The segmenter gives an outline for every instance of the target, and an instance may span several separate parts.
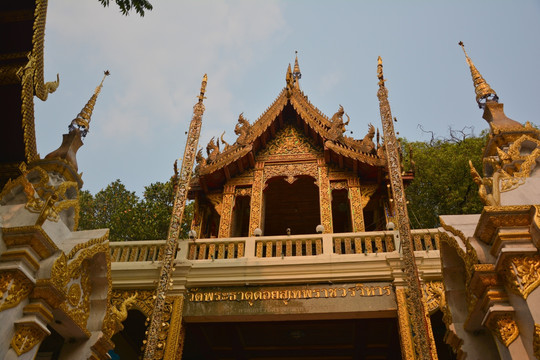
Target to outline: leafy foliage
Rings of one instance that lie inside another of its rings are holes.
[[[473,181],[468,163],[469,159],[479,171],[482,167],[482,151],[486,141],[486,135],[476,137],[463,134],[456,136],[456,132],[451,132],[449,139],[434,139],[430,142],[409,142],[402,140],[405,164],[405,168],[412,168],[416,176],[406,190],[409,203],[408,210],[412,228],[432,228],[440,226],[438,215],[468,214],[481,212],[483,205],[478,194],[478,187]]]
[[[145,0],[114,0],[123,15],[128,15],[133,8],[141,17],[144,17],[146,10],[150,11],[154,8],[149,1]],[[109,7],[110,0],[98,0],[104,7]]]
[[[110,228],[110,241],[144,240],[166,239],[174,201],[174,187],[170,180],[165,183],[157,182],[145,187],[143,198],[139,199],[135,193],[127,190],[120,180],[116,180],[100,191],[94,197],[89,191],[81,191],[79,195],[81,208],[79,224],[79,229]],[[181,238],[187,238],[193,214],[193,203],[188,203],[185,208],[182,226]]]

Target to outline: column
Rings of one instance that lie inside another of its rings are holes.
[[[264,162],[257,162],[255,165],[254,179],[253,181],[251,201],[250,208],[250,217],[249,232],[249,236],[254,236],[254,229],[262,227],[262,215],[263,190],[264,182],[263,184]]]
[[[365,226],[363,213],[362,194],[361,195],[360,180],[357,178],[349,178],[348,181],[349,195],[351,211],[352,220],[353,228],[353,232],[361,232],[365,231]]]
[[[318,171],[318,180],[320,200],[320,213],[321,223],[324,227],[324,233],[333,233],[332,217],[331,196],[331,191],[329,178],[328,173],[328,169],[323,158],[317,159]]]
[[[398,320],[400,339],[401,349],[402,355],[402,359],[407,360],[415,360],[413,344],[413,340],[411,331],[412,327],[411,326],[409,316],[409,312],[407,306],[407,302],[406,289],[402,287],[396,287],[396,298],[398,314]]]
[[[222,208],[222,212],[220,220],[220,225],[219,229],[218,238],[225,238],[230,237],[232,217],[232,211],[234,206],[235,194],[235,185],[225,185],[223,195]]]
[[[183,295],[169,296],[168,299],[172,305],[170,313],[166,314],[163,318],[168,318],[167,339],[163,360],[170,360],[181,359],[183,349],[185,332],[183,327],[182,320],[184,299]]]

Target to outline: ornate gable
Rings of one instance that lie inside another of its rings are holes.
[[[261,160],[270,160],[278,155],[280,158],[292,156],[301,156],[306,155],[312,157],[322,154],[323,151],[321,147],[316,145],[313,139],[306,137],[301,131],[291,124],[287,124],[277,133],[275,138],[270,141],[267,146],[258,153],[256,157]]]

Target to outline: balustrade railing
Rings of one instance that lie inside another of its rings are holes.
[[[394,233],[390,231],[374,231],[372,232],[281,236],[256,237],[244,238],[207,239],[190,240],[181,246],[182,250],[177,253],[177,258],[194,261],[201,260],[227,260],[245,258],[270,258],[303,257],[322,255],[328,255],[375,254],[393,252],[400,243],[394,237]],[[111,261],[116,262],[128,262],[161,261],[162,255],[164,240],[146,241],[111,242]],[[421,230],[412,230],[414,250],[419,251],[439,250],[439,233],[437,229],[423,229]]]
[[[111,261],[116,262],[128,262],[151,261],[158,261],[162,259],[163,255],[163,246],[166,242],[163,240],[153,240],[151,241],[137,241],[115,242],[110,242],[111,256]]]

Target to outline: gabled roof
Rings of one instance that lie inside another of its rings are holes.
[[[347,116],[342,107],[330,118],[324,114],[311,103],[292,77],[287,76],[287,85],[280,93],[275,100],[257,120],[252,125],[240,114],[235,130],[238,137],[234,144],[230,145],[226,143],[222,152],[212,138],[207,147],[208,158],[203,158],[202,149],[198,152],[197,161],[196,175],[211,187],[220,185],[227,179],[240,173],[246,169],[254,166],[256,153],[265,147],[269,140],[275,136],[276,132],[284,126],[284,122],[293,121],[298,128],[303,129],[304,133],[324,149],[324,156],[327,163],[335,163],[355,171],[368,168],[372,171],[376,168],[387,166],[382,147],[377,147],[373,141],[376,129],[370,124],[368,133],[363,139],[359,140],[344,135],[345,127],[348,123],[343,121],[343,115]]]

